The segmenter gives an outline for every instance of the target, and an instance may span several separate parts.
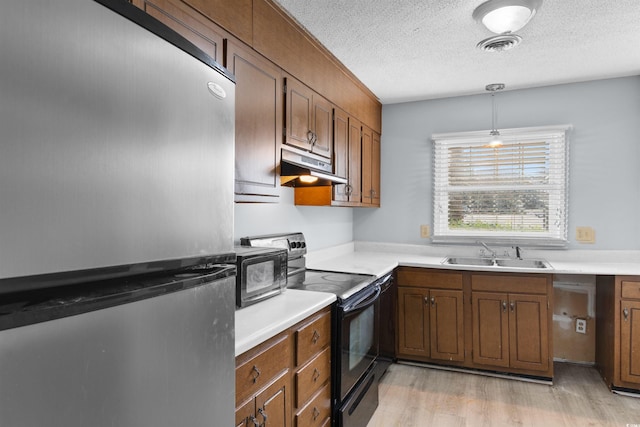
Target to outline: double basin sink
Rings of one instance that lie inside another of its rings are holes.
[[[552,267],[545,261],[540,259],[516,259],[508,258],[504,259],[496,258],[468,257],[455,257],[447,257],[442,263],[447,265],[470,266],[500,267],[507,268],[539,269],[548,269]]]

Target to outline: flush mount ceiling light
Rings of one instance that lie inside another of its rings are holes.
[[[533,17],[542,4],[542,0],[488,0],[475,9],[472,16],[476,21],[481,23],[490,31],[499,35],[483,40],[478,43],[477,47],[484,50],[491,51],[502,51],[510,49],[516,46],[521,42],[522,38],[514,33],[524,27]]]
[[[485,147],[490,148],[497,148],[502,146],[503,142],[500,134],[497,128],[497,112],[495,104],[495,92],[505,89],[505,84],[501,83],[493,83],[495,84],[490,84],[485,87],[487,91],[491,92],[492,108],[492,129],[490,133],[491,138],[488,143]]]

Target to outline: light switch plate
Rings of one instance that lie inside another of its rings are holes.
[[[576,241],[583,243],[595,243],[595,231],[593,228],[586,226],[580,226],[576,228]]]
[[[420,228],[420,234],[421,238],[429,238],[430,236],[430,229],[429,225],[421,225]]]

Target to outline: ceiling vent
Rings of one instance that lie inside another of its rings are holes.
[[[511,34],[507,33],[485,39],[481,41],[477,44],[477,48],[485,51],[492,52],[497,52],[509,50],[517,46],[522,40],[522,38],[516,34]]]

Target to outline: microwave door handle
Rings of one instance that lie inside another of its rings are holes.
[[[354,311],[363,309],[374,303],[379,297],[381,293],[381,289],[379,285],[376,285],[374,291],[371,295],[364,298],[344,307],[343,309],[344,313],[348,313]]]

